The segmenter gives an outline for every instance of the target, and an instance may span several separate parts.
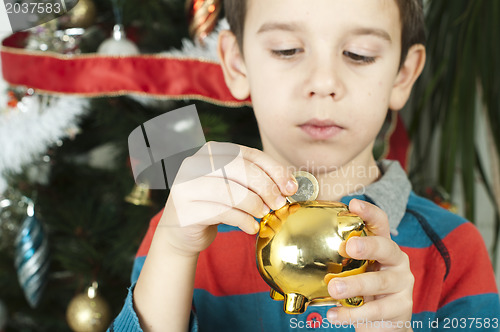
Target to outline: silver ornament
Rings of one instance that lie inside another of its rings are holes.
[[[26,300],[32,308],[37,307],[40,302],[47,279],[50,264],[49,257],[49,249],[48,238],[44,230],[40,221],[35,217],[34,210],[34,205],[31,201],[27,211],[27,216],[23,222],[19,233],[15,241],[15,266],[17,271],[19,283],[24,292]]]
[[[139,49],[133,42],[126,38],[124,27],[120,24],[116,24],[113,30],[113,34],[112,38],[107,39],[99,46],[98,51],[99,54],[108,55],[125,56],[132,55],[136,55],[140,53]]]

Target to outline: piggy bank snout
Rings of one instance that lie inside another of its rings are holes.
[[[346,205],[342,203],[313,201],[288,204],[278,210],[272,212],[262,219],[260,231],[256,246],[257,266],[262,277],[271,287],[271,297],[276,300],[284,300],[284,310],[288,313],[303,313],[309,304],[330,303],[339,303],[350,306],[358,306],[362,304],[362,298],[356,298],[335,300],[330,297],[327,288],[328,282],[333,278],[361,273],[365,271],[367,262],[363,260],[356,260],[348,257],[345,251],[345,242],[353,236],[365,236],[364,223],[357,215],[350,213]]]

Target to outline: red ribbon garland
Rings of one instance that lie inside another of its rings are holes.
[[[12,85],[28,86],[40,92],[54,94],[71,94],[89,97],[127,95],[125,94],[139,94],[151,97],[171,99],[199,99],[226,106],[235,106],[250,105],[250,99],[239,101],[232,96],[224,81],[222,70],[218,63],[200,59],[155,55],[124,56],[120,57],[95,54],[73,55],[62,55],[52,52],[27,51],[23,47],[27,33],[16,33],[5,39],[2,44],[1,56],[4,79]]]

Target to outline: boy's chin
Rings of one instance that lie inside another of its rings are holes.
[[[303,154],[295,156],[293,163],[294,167],[298,170],[306,171],[315,175],[319,175],[335,171],[345,165],[348,161],[343,160],[336,158],[329,158],[325,156],[308,156]]]
[[[319,145],[297,144],[294,149],[292,148],[287,149],[287,159],[292,162],[292,165],[305,171],[315,174],[327,173],[355,165],[360,166],[370,166],[373,160],[372,147],[368,146],[363,149],[360,145],[343,146],[338,144],[325,145]]]

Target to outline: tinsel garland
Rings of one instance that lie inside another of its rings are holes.
[[[16,174],[21,172],[23,166],[31,163],[45,153],[48,147],[63,139],[72,135],[72,130],[78,127],[78,121],[85,113],[90,100],[70,96],[64,97],[35,96],[25,97],[16,108],[0,110],[0,143],[2,147],[2,153],[0,153],[0,195],[8,186],[2,174],[9,172]]]

